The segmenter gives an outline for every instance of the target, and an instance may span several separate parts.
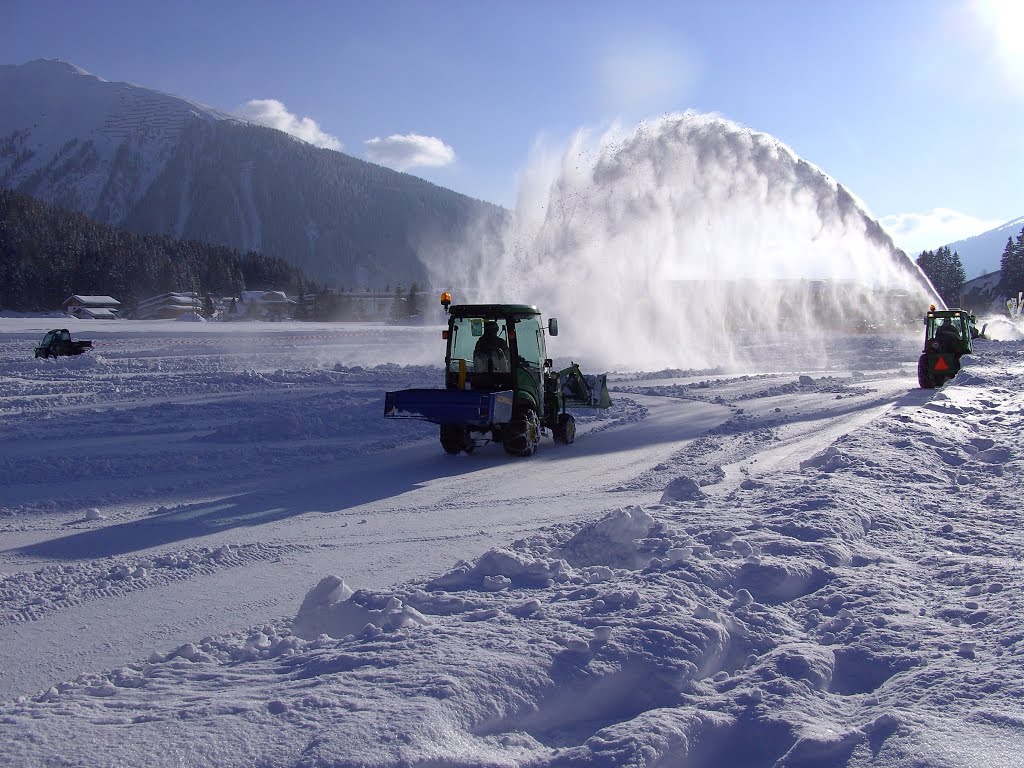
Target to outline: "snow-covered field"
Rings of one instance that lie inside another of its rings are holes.
[[[0,764],[15,766],[738,766],[1018,766],[1024,763],[1024,534],[1021,527],[1024,341],[981,341],[956,381],[937,392],[918,390],[914,374],[919,338],[854,336],[819,341],[805,354],[768,345],[747,355],[763,362],[757,371],[611,372],[614,408],[581,417],[577,443],[561,447],[547,438],[530,459],[513,459],[492,444],[470,455],[446,456],[431,425],[382,419],[384,390],[440,384],[442,345],[437,328],[291,324],[86,323],[67,319],[1,318],[0,334]],[[59,325],[95,342],[95,350],[75,359],[35,360],[31,349],[47,329]],[[574,335],[568,329],[550,344],[558,362],[569,360]]]

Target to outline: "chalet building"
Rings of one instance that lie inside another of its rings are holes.
[[[964,283],[961,292],[960,303],[961,307],[975,312],[1002,311],[1006,308],[1006,298],[999,289],[1001,272],[997,271],[985,274]]]
[[[63,304],[67,314],[80,319],[113,319],[117,317],[120,306],[120,302],[109,296],[71,295]]]
[[[297,301],[288,298],[284,291],[242,291],[241,299],[236,306],[239,316],[252,320],[278,320],[291,319]]]
[[[170,292],[151,297],[139,302],[134,315],[136,319],[176,319],[191,313],[198,315],[202,312],[203,300],[194,292],[188,291],[186,292]]]

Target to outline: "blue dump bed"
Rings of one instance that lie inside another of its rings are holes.
[[[504,424],[512,420],[513,391],[509,390],[490,392],[450,389],[407,389],[385,393],[385,417],[422,419],[438,424],[448,423],[484,427],[493,424]]]

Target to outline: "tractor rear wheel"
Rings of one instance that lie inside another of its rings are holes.
[[[468,431],[465,426],[456,424],[442,424],[440,427],[440,441],[445,452],[452,455],[455,455],[464,450],[470,453],[472,444],[469,437]]]
[[[539,442],[540,432],[540,424],[535,411],[530,408],[525,408],[515,414],[513,418],[504,431],[503,440],[503,445],[506,452],[514,456],[525,457],[531,456],[535,451]]]
[[[922,354],[918,362],[918,379],[920,388],[933,389],[936,387],[936,383],[935,378],[929,367],[927,354]]]
[[[575,419],[571,414],[564,413],[559,415],[557,422],[553,430],[553,437],[555,442],[563,444],[571,444],[574,442],[576,430]]]

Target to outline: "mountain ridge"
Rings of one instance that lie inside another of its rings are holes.
[[[304,270],[311,278],[339,286],[368,287],[424,279],[428,273],[419,254],[424,246],[451,241],[472,224],[498,225],[506,211],[420,179],[329,149],[318,148],[289,135],[181,97],[127,83],[112,83],[64,61],[37,60],[21,65],[0,65],[0,103],[16,106],[0,115],[0,185],[131,231],[206,242],[279,257]]]
[[[1008,238],[1016,238],[1024,226],[1024,216],[1020,216],[997,227],[974,236],[949,243],[945,246],[959,255],[969,281],[999,270],[1001,257]]]

